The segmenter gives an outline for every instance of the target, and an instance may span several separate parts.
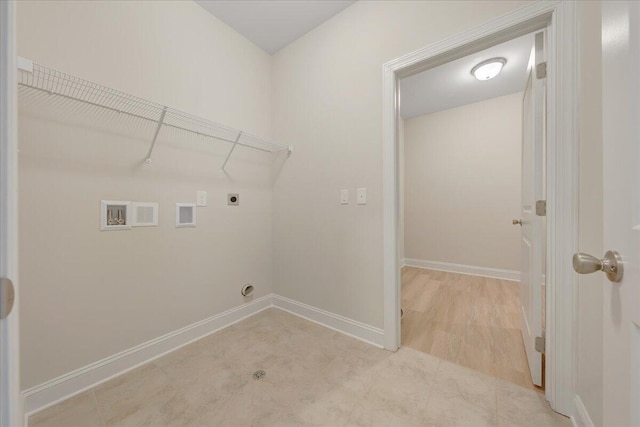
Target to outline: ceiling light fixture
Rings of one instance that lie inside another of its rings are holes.
[[[486,60],[474,66],[471,70],[471,74],[475,76],[475,78],[482,81],[491,79],[498,75],[501,71],[506,63],[506,59],[501,57],[497,57]]]

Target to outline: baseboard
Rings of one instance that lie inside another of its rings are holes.
[[[36,413],[162,356],[271,307],[277,308],[378,347],[383,348],[384,334],[383,330],[345,317],[274,294],[270,294],[243,305],[231,309],[119,353],[63,375],[27,390],[23,391],[25,414],[25,419]]]
[[[571,418],[572,423],[574,427],[594,427],[594,424],[585,406],[580,397],[577,394],[574,399],[574,405],[575,409],[574,414]]]
[[[326,311],[279,295],[273,295],[273,306],[321,325],[380,348],[384,347],[384,330],[362,323],[343,316]]]
[[[272,295],[267,295],[250,302],[172,332],[63,375],[54,379],[24,391],[26,417],[73,396],[157,358],[239,321],[244,319],[272,306]]]
[[[520,281],[520,272],[516,271],[482,267],[458,264],[434,261],[430,261],[406,258],[401,261],[401,266],[406,266],[422,268],[477,276],[501,279],[503,280]]]

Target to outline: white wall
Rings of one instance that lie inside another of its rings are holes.
[[[395,58],[488,21],[527,3],[504,1],[474,2],[360,1],[274,55],[273,69],[273,115],[274,137],[287,143],[295,144],[295,153],[284,165],[274,188],[275,285],[277,293],[377,327],[383,326],[382,158],[382,64]],[[339,190],[346,187],[354,191],[358,187],[368,187],[368,202],[367,206],[340,206]]]
[[[601,2],[579,2],[578,7],[581,38],[580,55],[581,76],[580,81],[579,141],[580,153],[579,250],[599,257],[604,254],[603,239],[603,175],[602,152],[602,84],[601,31]],[[578,275],[578,337],[577,348],[578,354],[577,393],[585,406],[594,425],[603,426],[603,274]]]
[[[404,233],[405,259],[451,263],[479,267],[515,271],[520,271],[520,227],[512,225],[512,218],[520,218],[521,184],[522,93],[516,93],[410,119],[404,121]]]
[[[24,389],[244,303],[239,290],[244,283],[254,283],[258,297],[272,292],[272,223],[271,157],[241,150],[230,160],[227,177],[218,173],[226,143],[206,143],[197,138],[160,137],[151,167],[142,165],[152,134],[138,139],[114,129],[70,125],[47,112],[35,111],[23,101],[20,119],[20,241],[22,382]],[[18,53],[39,63],[232,126],[267,136],[271,134],[270,104],[271,58],[193,2],[85,2],[18,2]],[[160,201],[160,227],[121,231],[99,232],[99,199]],[[174,228],[175,202],[195,202],[195,190],[208,190],[209,207],[197,209],[197,229]],[[226,192],[241,192],[241,205],[237,208],[226,207]]]

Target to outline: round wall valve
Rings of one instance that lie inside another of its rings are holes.
[[[242,288],[241,292],[242,296],[250,296],[252,293],[254,289],[253,285],[247,284]]]

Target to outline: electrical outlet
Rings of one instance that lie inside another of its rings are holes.
[[[357,204],[362,205],[368,204],[367,203],[367,189],[365,188],[358,188],[357,191]]]
[[[198,192],[197,190],[196,205],[199,207],[206,207],[207,205],[207,195],[206,191],[199,190]]]
[[[349,203],[349,191],[348,189],[345,189],[341,190],[341,204],[344,205],[348,205]]]
[[[230,206],[238,206],[239,204],[239,194],[237,193],[229,193],[227,198],[229,207]]]

